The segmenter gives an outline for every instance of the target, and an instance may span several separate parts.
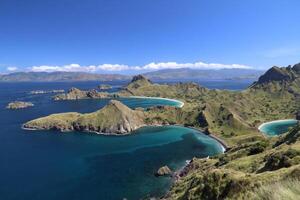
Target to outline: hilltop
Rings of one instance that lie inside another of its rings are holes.
[[[296,95],[300,95],[300,63],[293,66],[283,67],[279,67],[275,66],[271,68],[264,74],[258,79],[258,81],[253,83],[250,87],[251,88],[255,90],[258,89],[267,90],[267,91],[272,93],[287,92]]]

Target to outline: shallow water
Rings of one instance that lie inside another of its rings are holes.
[[[289,129],[297,124],[297,120],[291,119],[289,120],[282,120],[274,121],[262,124],[259,128],[261,132],[262,132],[268,136],[276,136],[287,132]]]
[[[29,95],[29,91],[39,89],[69,89],[69,83],[41,84],[37,83],[15,84],[10,84],[0,84],[0,166],[0,199],[29,199],[33,200],[38,199],[65,199],[101,199],[110,200],[126,198],[130,199],[139,199],[148,195],[161,195],[167,190],[170,184],[170,178],[158,178],[153,175],[160,166],[167,165],[172,169],[178,169],[189,159],[195,156],[204,157],[222,152],[221,145],[209,137],[194,130],[177,126],[145,127],[138,130],[134,134],[126,136],[107,136],[83,133],[69,133],[63,134],[53,131],[27,131],[21,129],[21,125],[29,120],[54,113],[72,111],[85,113],[94,111],[106,105],[109,100],[95,100],[63,101],[55,102],[50,100],[51,94]],[[162,101],[147,99],[120,99],[130,107],[146,107],[158,104],[173,105],[174,102]],[[3,109],[7,103],[14,100],[32,101],[35,105],[34,107],[16,111]],[[89,89],[93,86],[78,83],[81,89]]]

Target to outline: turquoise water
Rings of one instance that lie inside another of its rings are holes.
[[[140,199],[146,196],[161,196],[169,187],[172,179],[165,177],[158,178],[153,175],[160,166],[167,165],[172,169],[178,169],[188,160],[194,157],[204,157],[217,154],[222,152],[222,147],[218,142],[195,130],[176,126],[148,127],[141,128],[131,135],[125,136],[107,136],[75,132],[63,134],[55,131],[27,131],[21,129],[21,125],[29,120],[54,113],[74,111],[83,113],[92,112],[108,104],[108,99],[100,100],[60,101],[56,102],[52,101],[49,94],[37,95],[28,95],[29,90],[44,89],[64,89],[65,83],[39,85],[35,83],[27,84],[0,84],[0,180],[0,200],[21,200],[25,199],[36,200],[64,200],[68,199],[77,200],[87,199],[92,200],[116,200],[126,198],[130,200]],[[148,107],[158,104],[169,105],[175,102],[132,98],[120,100],[130,107]],[[31,108],[16,111],[4,109],[8,101],[21,100],[34,102],[35,106]]]
[[[284,120],[274,121],[262,124],[259,128],[259,130],[268,136],[276,136],[284,133],[288,131],[289,129],[297,124],[297,120],[291,119],[289,120]]]
[[[158,105],[165,105],[177,107],[181,107],[182,106],[182,102],[176,100],[160,98],[149,98],[135,97],[132,97],[128,98],[122,98],[116,99],[121,101],[127,105],[132,108],[138,107],[142,107],[144,108],[153,106]]]

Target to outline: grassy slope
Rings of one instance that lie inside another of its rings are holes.
[[[257,131],[257,126],[264,122],[277,119],[294,118],[295,113],[300,107],[295,100],[295,96],[285,91],[278,93],[276,92],[272,93],[262,90],[254,89],[250,89],[240,92],[213,90],[209,90],[195,84],[186,84],[166,85],[150,84],[146,84],[134,85],[130,84],[126,90],[120,92],[121,95],[151,96],[173,98],[183,101],[185,105],[183,108],[176,112],[168,110],[155,112],[155,115],[160,112],[159,116],[164,121],[203,128],[207,128],[213,133],[225,140],[230,146],[238,143],[242,143],[264,137]]]
[[[132,110],[126,106],[121,103],[117,101],[112,100],[108,105],[101,109],[95,112],[87,114],[73,113],[65,113],[55,114],[40,118],[27,122],[24,126],[25,128],[44,129],[55,129],[63,131],[81,130],[82,131],[92,131],[104,133],[122,133],[129,132],[138,128],[144,125],[144,115],[142,111]]]
[[[256,129],[260,124],[267,121],[279,119],[294,118],[296,112],[300,109],[299,98],[296,93],[299,91],[299,85],[297,80],[289,84],[272,82],[251,88],[241,92],[209,90],[193,84],[162,85],[152,84],[142,84],[133,87],[130,84],[127,89],[122,92],[126,95],[157,96],[178,99],[185,102],[185,106],[181,109],[150,110],[147,115],[152,115],[149,120],[155,119],[207,129],[228,143],[232,148],[225,154],[208,160],[195,158],[192,163],[188,168],[188,174],[180,179],[173,187],[166,199],[257,199],[253,194],[260,188],[265,195],[272,186],[271,183],[283,184],[286,178],[295,178],[300,177],[300,156],[299,127],[288,134],[279,138],[266,138]],[[294,183],[299,183],[296,179]],[[288,89],[292,88],[292,92]]]
[[[288,191],[291,197],[296,196],[299,191],[300,165],[300,127],[297,127],[289,133],[279,138],[257,142],[248,143],[243,145],[236,146],[224,155],[217,156],[211,159],[194,159],[190,167],[189,173],[181,178],[173,187],[166,198],[169,199],[245,199],[264,199],[262,198],[257,198],[257,195],[264,196],[266,200],[271,198],[271,196],[267,196],[270,189],[279,185],[292,181],[296,184],[293,188],[288,189],[288,184],[286,190],[284,189],[277,191],[276,195],[283,195],[277,193]],[[295,132],[299,133],[297,139],[292,143],[287,144],[286,138],[290,138],[291,135],[295,135]],[[285,140],[278,146],[277,140]]]

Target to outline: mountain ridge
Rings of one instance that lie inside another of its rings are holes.
[[[207,70],[184,68],[177,69],[165,69],[149,72],[141,74],[151,80],[157,81],[162,80],[198,80],[196,79],[205,80],[219,80],[217,79],[227,80],[257,79],[264,71],[249,69],[220,69],[212,70],[214,69]],[[112,74],[102,74],[82,72],[14,72],[7,74],[0,74],[0,82],[54,82],[83,81],[130,81],[133,76],[132,75]]]
[[[131,76],[116,74],[100,74],[81,72],[15,72],[13,73],[0,75],[0,81],[5,82],[58,82],[79,81],[129,81],[131,78]]]

